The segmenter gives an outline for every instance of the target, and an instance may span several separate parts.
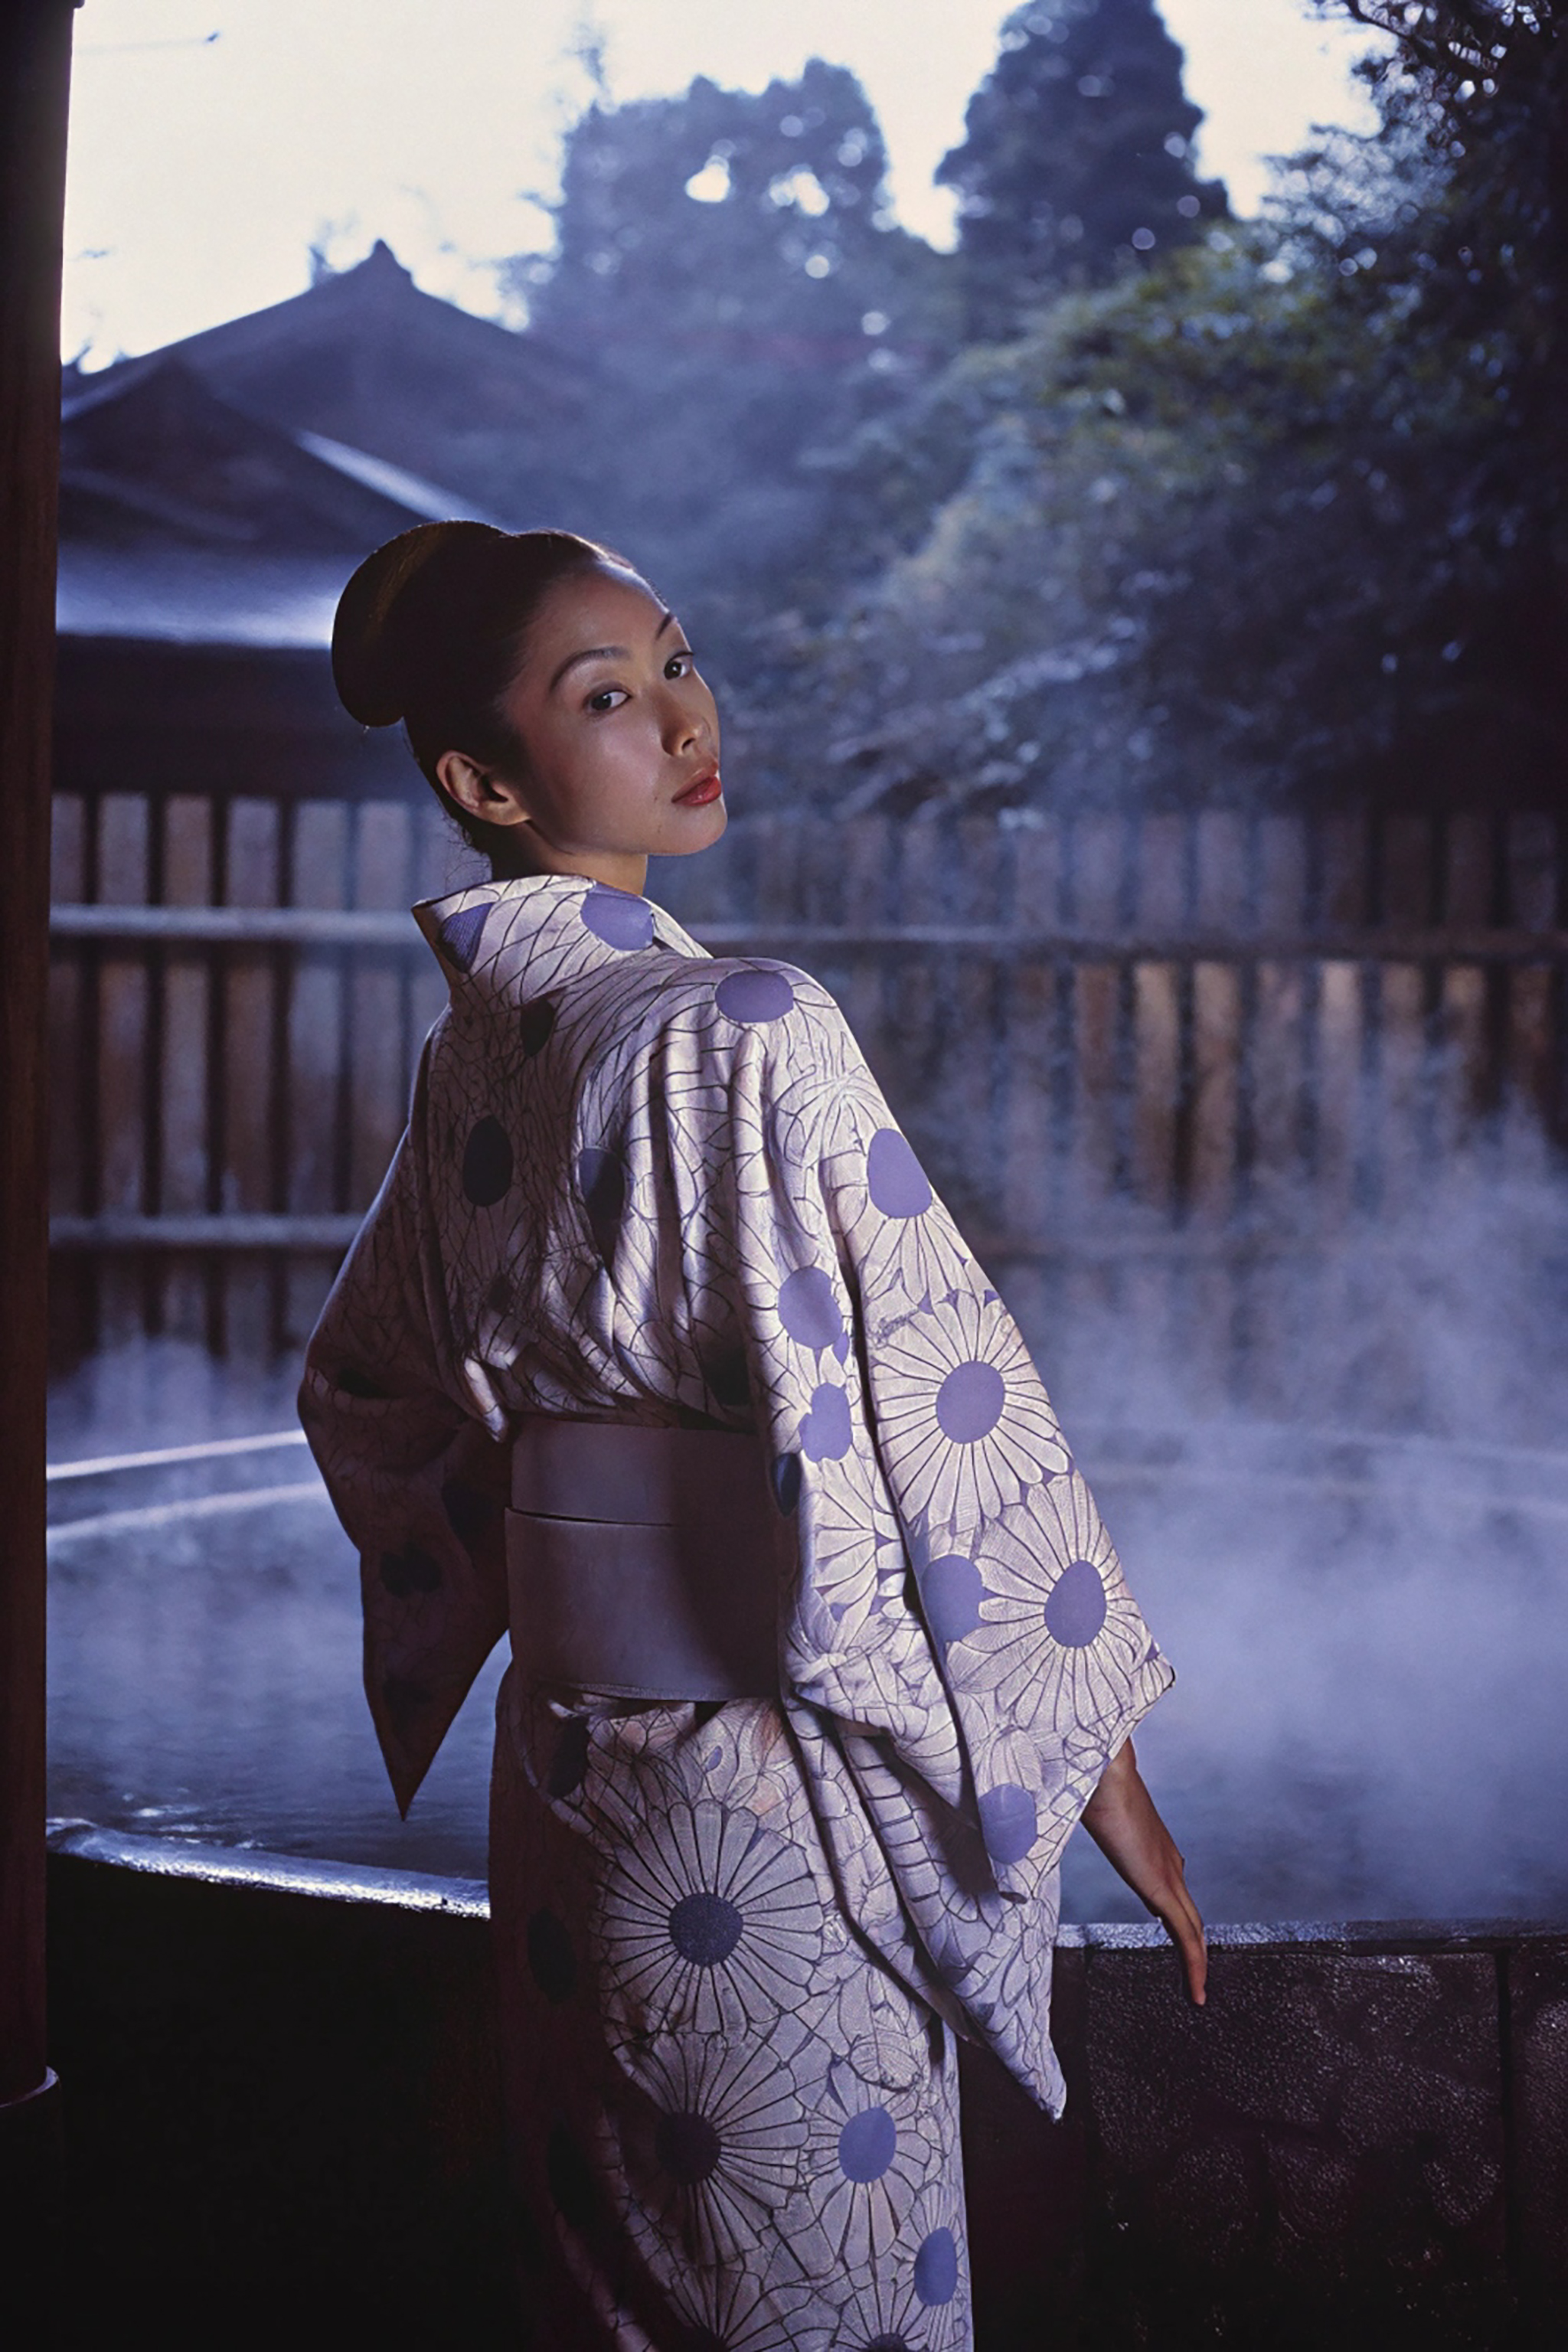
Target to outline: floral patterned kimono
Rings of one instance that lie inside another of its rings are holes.
[[[847,2346],[960,2352],[971,2343],[953,2030],[985,2043],[1052,2112],[1063,2096],[1047,2021],[1059,1853],[1108,1759],[1169,1680],[1016,1328],[924,1177],[830,995],[805,973],[772,960],[710,958],[651,902],[576,878],[542,877],[466,888],[416,910],[452,988],[425,1051],[406,1133],[311,1341],[300,1412],[339,1511],[363,1557],[367,1693],[395,1790],[405,1809],[509,1614],[501,1528],[510,1437],[524,1414],[756,1433],[782,1523],[776,1696],[646,1702],[505,1677],[499,1704],[490,1842],[510,2110],[540,2267],[533,2294],[561,2346],[816,2352]]]

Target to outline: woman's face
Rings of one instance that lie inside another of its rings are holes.
[[[514,827],[521,869],[580,873],[638,892],[645,887],[647,856],[688,855],[716,842],[728,822],[719,772],[720,730],[715,703],[678,623],[639,580],[617,570],[597,569],[564,580],[550,592],[526,632],[521,664],[500,708],[527,751],[527,773],[513,782],[450,752],[437,765],[450,796],[488,823]]]

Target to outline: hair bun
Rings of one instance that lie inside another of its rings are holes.
[[[358,566],[340,595],[334,617],[331,653],[333,680],[341,700],[352,718],[364,726],[388,726],[405,717],[410,684],[410,625],[426,604],[433,573],[448,568],[446,562],[458,546],[473,551],[481,542],[501,541],[509,535],[489,525],[474,521],[452,520],[421,523],[386,542]]]

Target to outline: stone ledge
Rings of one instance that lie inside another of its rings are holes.
[[[49,1823],[49,1854],[107,1864],[137,1873],[276,1894],[312,1895],[337,1902],[374,1904],[392,1908],[489,1919],[487,1882],[411,1873],[394,1868],[284,1855],[247,1848],[231,1848],[107,1830],[84,1822],[57,1821]]]
[[[1434,1949],[1525,1948],[1568,1937],[1568,1922],[1487,1917],[1482,1919],[1303,1921],[1205,1924],[1209,1950],[1331,1948],[1349,1951],[1387,1953]],[[1151,1923],[1063,1923],[1058,1948],[1110,1951],[1169,1950],[1169,1940],[1160,1925]]]
[[[1568,2282],[1568,1926],[1513,1921],[1245,1923],[1214,1929],[1211,2005],[1193,2011],[1158,1927],[1089,1926],[1064,1930],[1053,2018],[1070,2086],[1067,2121],[1052,2125],[984,2053],[963,2052],[978,2352],[1021,2352],[1051,2311],[1054,2345],[1106,2352],[1196,2346],[1485,2347],[1552,2343]],[[293,2327],[301,2307],[390,2347],[459,2339],[474,2352],[527,2342],[512,2294],[485,1889],[472,1883],[127,1836],[79,1823],[57,1826],[50,1859],[53,2057],[62,2077],[74,2228],[96,2259],[76,2282],[81,2342],[137,2306],[159,2314],[166,2352],[203,2345],[243,2278],[247,2307]]]

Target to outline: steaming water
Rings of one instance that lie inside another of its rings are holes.
[[[1163,1431],[1144,1409],[1124,1420],[1066,1417],[1142,1603],[1180,1677],[1139,1736],[1140,1755],[1210,1918],[1564,1916],[1568,1908],[1568,1452],[1448,1437],[1373,1438],[1217,1414]],[[356,1563],[301,1446],[63,1480],[52,1488],[51,1811],[142,1832],[472,1875],[484,1870],[485,1790],[498,1654],[475,1688],[406,1823],[395,1818],[360,1693]],[[62,1400],[52,1449],[57,1461],[100,1452],[107,1424],[118,1447],[289,1425],[284,1383],[265,1394],[167,1351],[106,1367]],[[1068,1917],[1138,1917],[1138,1906],[1080,1834],[1068,1851],[1065,1907]]]

